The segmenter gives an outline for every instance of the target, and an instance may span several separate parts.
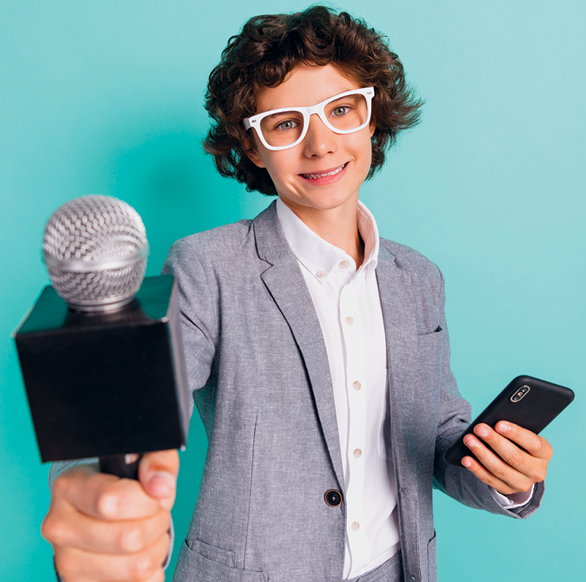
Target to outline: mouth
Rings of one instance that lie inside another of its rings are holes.
[[[329,170],[325,172],[319,173],[315,173],[301,174],[302,177],[308,180],[314,180],[328,177],[333,176],[337,174],[343,170],[347,166],[348,162],[347,162],[342,165],[332,170]]]

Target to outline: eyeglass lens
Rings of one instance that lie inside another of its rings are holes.
[[[304,117],[300,111],[291,110],[278,113],[265,117],[261,120],[260,127],[263,137],[270,146],[279,147],[290,145],[297,141],[304,131]],[[336,129],[343,131],[350,131],[358,128],[367,121],[368,111],[366,98],[360,94],[352,94],[327,103],[324,108],[324,114],[329,123]]]

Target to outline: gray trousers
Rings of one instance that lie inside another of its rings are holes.
[[[344,582],[403,582],[401,551],[400,551],[374,570],[360,576],[350,579]]]

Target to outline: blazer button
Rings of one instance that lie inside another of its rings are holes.
[[[326,504],[332,507],[338,507],[342,502],[342,495],[339,491],[335,490],[328,490],[324,496]]]

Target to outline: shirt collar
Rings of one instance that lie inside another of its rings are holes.
[[[323,282],[331,273],[334,269],[339,268],[341,262],[345,260],[351,261],[355,269],[354,260],[341,249],[331,244],[320,237],[314,232],[279,198],[276,203],[277,214],[285,235],[286,240],[296,257],[318,281]],[[365,244],[365,258],[358,272],[363,272],[367,279],[373,274],[378,262],[379,242],[379,236],[377,227],[374,217],[362,202],[358,201],[357,216],[357,224],[359,233]]]

